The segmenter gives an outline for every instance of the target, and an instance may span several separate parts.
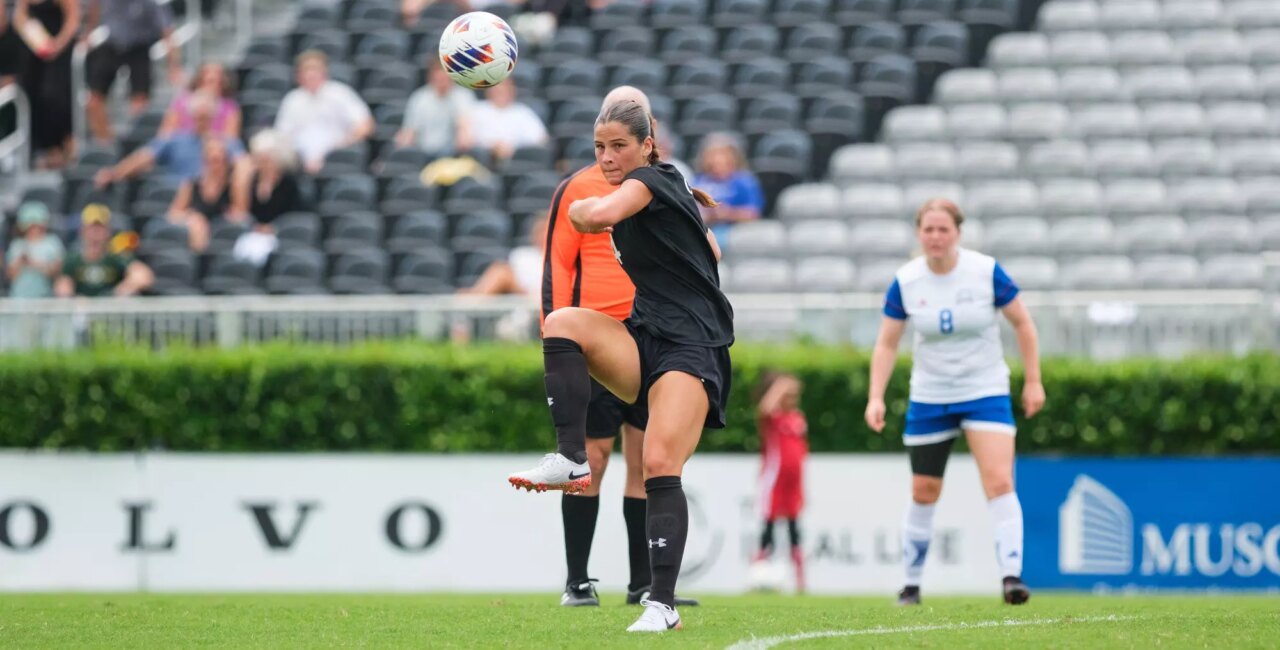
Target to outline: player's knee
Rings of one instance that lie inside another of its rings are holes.
[[[942,481],[940,478],[928,477],[918,475],[913,477],[912,490],[912,497],[913,501],[919,504],[926,505],[932,504],[937,502],[940,496],[942,487]]]
[[[681,474],[683,464],[672,455],[660,451],[656,452],[647,450],[643,460],[644,476],[645,479],[661,476],[677,476]]]
[[[1012,477],[1006,474],[991,476],[983,476],[983,482],[984,490],[988,499],[992,499],[1014,491],[1014,487]]]
[[[577,313],[578,309],[566,308],[554,311],[546,317],[544,325],[544,336],[549,337],[566,338],[580,342],[582,328]]]

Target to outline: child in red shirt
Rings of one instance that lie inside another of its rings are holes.
[[[808,453],[807,422],[799,407],[802,384],[794,375],[770,370],[764,374],[757,389],[757,412],[762,452],[762,465],[760,477],[760,500],[765,520],[759,549],[754,562],[766,562],[774,549],[773,528],[776,521],[786,519],[791,543],[791,558],[795,570],[797,592],[803,592],[805,588],[802,551],[797,520],[803,507],[803,469]]]

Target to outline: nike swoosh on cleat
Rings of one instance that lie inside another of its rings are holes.
[[[677,618],[677,620],[673,622],[667,623],[667,629],[675,629],[678,624],[679,624],[679,620]]]
[[[572,472],[569,473],[569,480],[575,480],[580,478],[585,477],[590,475],[590,471],[579,474],[575,474]]]

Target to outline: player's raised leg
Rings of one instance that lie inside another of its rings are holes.
[[[608,316],[588,309],[566,308],[552,313],[545,321],[544,358],[547,399],[557,434],[557,452],[545,455],[537,467],[510,475],[508,480],[514,486],[536,491],[557,490],[580,493],[590,485],[591,480],[586,451],[586,421],[591,392],[590,377],[594,376],[613,393],[628,403],[635,401],[640,385],[639,355],[634,341],[623,324]]]
[[[661,376],[649,391],[650,416],[645,435],[644,454],[645,485],[648,498],[647,526],[649,551],[653,577],[650,597],[642,603],[646,610],[628,630],[636,632],[661,632],[682,627],[675,606],[675,590],[688,532],[688,505],[681,479],[684,465],[697,447],[710,405],[705,387],[700,379],[684,372],[672,371]]]
[[[1023,557],[1023,517],[1021,505],[1013,486],[1014,438],[1010,431],[977,430],[978,423],[966,423],[966,438],[978,466],[991,517],[998,561],[1002,576],[1002,587],[1005,603],[1017,605],[1025,603],[1030,597],[1029,589],[1021,580]]]

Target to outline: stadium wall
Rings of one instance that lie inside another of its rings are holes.
[[[513,492],[501,478],[528,457],[503,455],[237,454],[86,454],[5,452],[0,461],[0,591],[356,591],[559,592],[564,573],[557,496]],[[1019,460],[1018,479],[1026,517],[1026,576],[1037,587],[1080,589],[1280,589],[1280,459],[1027,459]],[[813,593],[890,594],[900,586],[898,534],[910,478],[904,457],[883,455],[818,454],[809,462],[803,530]],[[695,457],[686,474],[692,524],[682,583],[684,593],[736,593],[748,587],[748,563],[759,533],[755,484],[759,460],[749,455],[708,454]],[[930,593],[995,594],[998,583],[987,513],[973,459],[962,455],[952,459],[925,576]],[[621,513],[622,471],[605,475],[601,516],[591,566],[604,589],[621,591],[628,573]]]

